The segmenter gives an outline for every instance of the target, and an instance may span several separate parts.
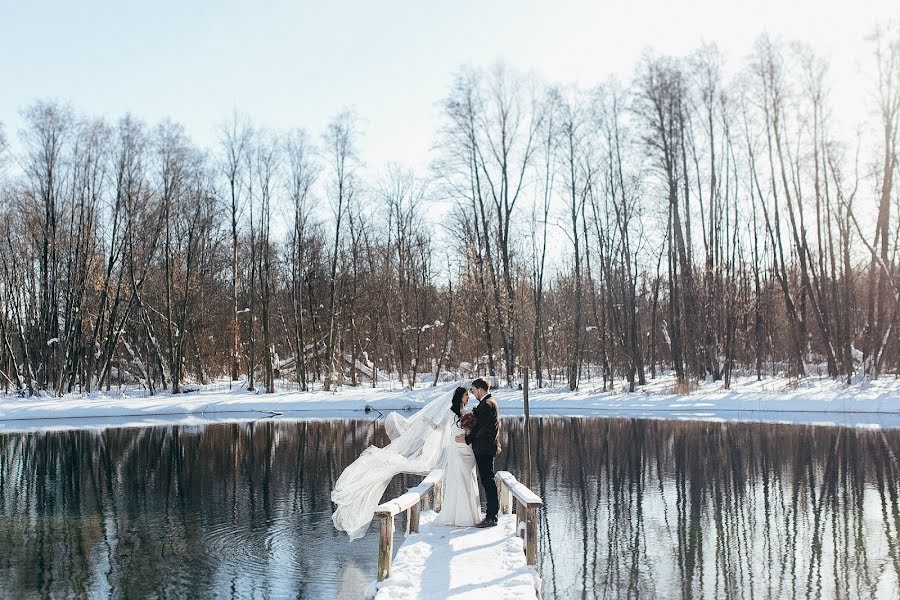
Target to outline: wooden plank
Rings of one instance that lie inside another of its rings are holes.
[[[390,515],[395,516],[407,510],[412,506],[418,503],[421,499],[421,495],[417,492],[408,492],[395,499],[376,506],[375,515],[381,517]]]
[[[515,498],[519,502],[530,508],[534,508],[543,507],[543,500],[523,484],[518,481],[512,474],[506,471],[497,471],[496,477],[502,479],[504,484]]]
[[[410,489],[404,494],[393,500],[383,503],[376,507],[375,512],[375,516],[380,517],[389,516],[395,516],[401,512],[409,510],[412,506],[417,505],[421,502],[423,497],[432,491],[435,487],[440,485],[440,481],[443,476],[443,471],[440,469],[435,469],[418,485]]]
[[[433,469],[419,485],[411,489],[420,490],[424,490],[423,492],[431,489],[432,487],[443,479],[444,474],[442,469]]]
[[[394,519],[393,515],[386,515],[381,517],[381,522],[379,548],[377,571],[377,581],[382,581],[390,577],[391,573],[391,562],[393,550]]]
[[[444,473],[442,469],[435,469],[430,472],[428,476],[423,480],[422,484],[434,484],[443,479]]]

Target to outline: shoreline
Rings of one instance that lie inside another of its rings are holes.
[[[377,413],[365,413],[361,411],[312,411],[290,411],[286,414],[270,415],[237,411],[200,415],[196,413],[147,415],[129,415],[98,417],[58,417],[0,420],[0,435],[78,431],[99,431],[111,429],[179,426],[184,427],[201,427],[227,423],[248,424],[263,420],[291,423],[316,420],[366,420],[374,422],[380,419]],[[801,412],[791,411],[726,411],[694,414],[676,411],[633,413],[596,409],[592,411],[552,412],[537,410],[532,412],[533,418],[586,418],[654,420],[732,424],[760,424],[857,428],[862,429],[900,429],[900,413]],[[505,414],[500,418],[522,418],[523,414]]]
[[[688,394],[673,394],[671,378],[660,377],[635,392],[603,391],[591,382],[575,393],[561,388],[534,389],[530,393],[530,413],[536,416],[630,418],[837,425],[860,427],[900,428],[900,379],[892,377],[849,386],[826,378],[809,378],[795,383],[782,378],[736,380],[728,391],[719,382],[702,383]],[[0,432],[47,431],[164,425],[200,425],[225,422],[247,422],[259,419],[377,419],[391,411],[414,411],[458,385],[453,382],[434,387],[421,387],[413,389],[345,388],[337,392],[276,392],[272,394],[253,393],[236,387],[228,391],[213,386],[181,394],[142,395],[138,392],[78,394],[24,398],[0,396]],[[525,409],[521,390],[500,387],[495,390],[504,417],[522,416]]]

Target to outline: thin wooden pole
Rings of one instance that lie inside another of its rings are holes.
[[[393,515],[385,515],[381,517],[381,523],[377,575],[377,581],[383,581],[391,576],[391,564],[393,547],[394,519]]]
[[[529,370],[526,366],[523,370],[523,392],[524,412],[525,416],[524,425],[525,459],[525,465],[523,483],[527,486],[531,486],[531,472],[532,458],[530,438],[530,418],[529,395]]]
[[[524,407],[525,421],[527,425],[529,418],[529,370],[526,366],[523,369],[523,393]]]

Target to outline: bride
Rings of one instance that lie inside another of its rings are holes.
[[[440,525],[455,526],[473,526],[480,522],[480,503],[476,473],[475,457],[472,449],[467,443],[454,441],[458,436],[467,434],[461,424],[462,413],[469,401],[469,393],[464,387],[458,387],[454,392],[450,409],[454,416],[451,419],[447,457],[444,463],[444,474],[442,508],[435,522]]]
[[[385,428],[391,442],[383,448],[371,446],[346,468],[338,479],[332,492],[332,501],[337,505],[332,517],[336,529],[347,532],[352,541],[364,535],[374,515],[374,511],[391,479],[399,473],[426,475],[437,467],[444,471],[442,509],[436,520],[436,524],[452,526],[473,526],[480,521],[480,505],[473,452],[467,444],[455,441],[456,436],[465,433],[460,422],[469,394],[465,388],[459,387],[452,392],[442,394],[408,419],[395,412],[389,414],[385,421]]]

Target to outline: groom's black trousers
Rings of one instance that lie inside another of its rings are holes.
[[[497,488],[495,480],[494,463],[495,454],[476,454],[475,459],[478,472],[481,483],[485,491],[487,505],[486,512],[486,518],[497,518],[499,510],[499,504]]]

